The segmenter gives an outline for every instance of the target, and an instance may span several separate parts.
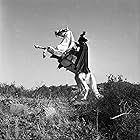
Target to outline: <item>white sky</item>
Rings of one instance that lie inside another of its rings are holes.
[[[139,0],[67,0],[1,0],[0,7],[1,12],[0,13],[0,82],[11,82],[15,81],[16,83],[25,87],[30,88],[40,85],[42,83],[48,85],[75,84],[74,78],[74,74],[63,69],[61,70],[56,70],[58,63],[53,59],[47,58],[42,60],[42,52],[34,49],[33,46],[36,43],[43,46],[48,45],[56,45],[58,42],[54,35],[54,30],[67,26],[73,31],[76,41],[83,30],[87,31],[87,37],[90,41],[88,43],[90,50],[89,52],[90,56],[90,68],[95,75],[98,83],[106,81],[106,75],[111,74],[118,75],[123,75],[131,82],[140,82],[140,43],[139,41],[140,37],[139,30],[140,22],[139,3],[138,5]]]

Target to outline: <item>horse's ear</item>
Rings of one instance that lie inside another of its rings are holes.
[[[67,26],[66,28],[67,32],[69,29]]]
[[[55,33],[55,36],[57,36],[59,31],[60,30],[57,30],[53,33]]]

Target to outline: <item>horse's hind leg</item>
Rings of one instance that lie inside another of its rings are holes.
[[[85,91],[85,95],[84,96],[81,100],[86,100],[89,90],[90,89],[87,83],[86,78],[86,74],[84,73],[80,73],[79,76],[78,76],[83,86]]]
[[[88,80],[88,84],[92,90],[95,94],[96,98],[99,98],[97,99],[102,98],[103,98],[103,95],[100,94],[97,88],[97,84],[95,78],[92,73],[89,73],[88,78],[87,76]]]
[[[84,88],[82,84],[80,79],[79,78],[77,73],[75,76],[75,80],[77,85],[79,89],[79,91],[82,91]]]

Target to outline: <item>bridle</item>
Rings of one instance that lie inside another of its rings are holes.
[[[66,36],[67,31],[69,31],[69,29],[61,29],[56,31],[55,30],[55,35],[58,36],[64,37],[63,38],[65,37],[70,40],[71,39]],[[66,33],[62,36],[61,35],[63,34],[59,35],[61,32],[65,32]],[[75,41],[71,41],[74,42],[75,44]]]
[[[56,36],[65,37],[68,30],[66,29],[63,29],[55,31],[55,34]],[[64,35],[61,34],[64,33]]]

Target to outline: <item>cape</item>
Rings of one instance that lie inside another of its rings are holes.
[[[87,74],[87,73],[91,72],[90,71],[88,67],[88,47],[86,43],[82,43],[84,44],[77,44],[78,48],[79,46],[80,48],[79,52],[77,56],[76,68],[78,73],[79,73],[83,72]]]

